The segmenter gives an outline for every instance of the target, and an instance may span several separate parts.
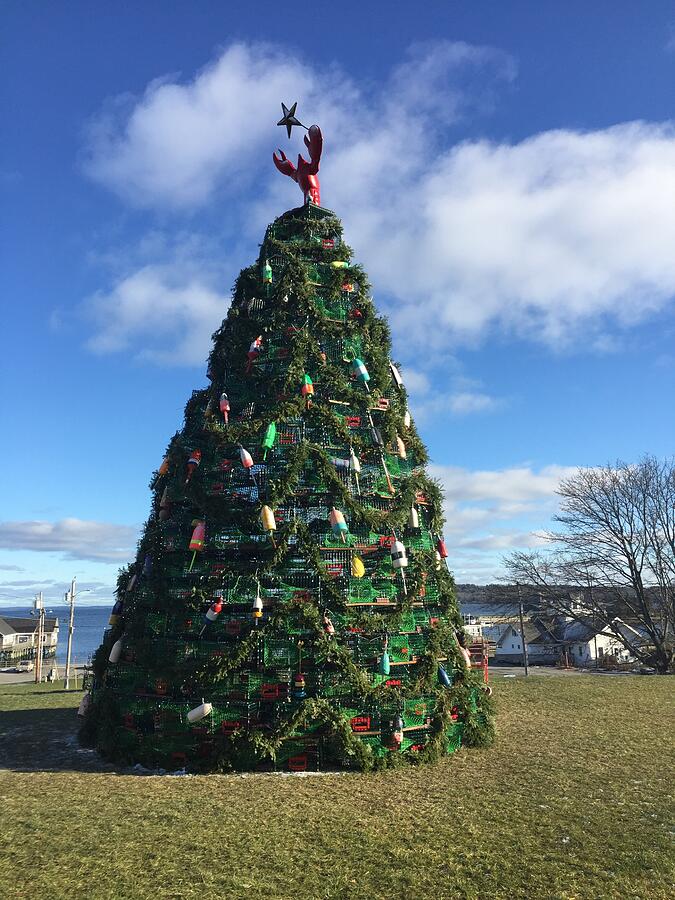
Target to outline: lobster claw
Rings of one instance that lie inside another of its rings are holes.
[[[273,160],[277,169],[283,174],[295,179],[296,179],[296,169],[293,163],[288,159],[283,151],[278,149],[279,157],[278,159],[275,151],[273,154]]]
[[[304,136],[304,143],[307,148],[309,155],[311,161],[309,165],[309,174],[316,174],[319,170],[319,165],[323,144],[322,132],[318,125],[313,125],[308,129],[308,134]]]

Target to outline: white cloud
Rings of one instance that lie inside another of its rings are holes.
[[[85,170],[91,177],[114,190],[134,206],[149,207],[157,205],[186,208],[204,203],[223,181],[231,193],[250,181],[250,154],[262,144],[271,122],[278,113],[279,98],[297,94],[312,87],[315,77],[310,70],[279,49],[263,45],[249,46],[235,44],[187,83],[182,83],[173,75],[151,81],[140,101],[126,95],[111,102],[105,112],[90,125]]]
[[[96,332],[86,345],[95,353],[106,353],[124,351],[131,347],[136,358],[163,364],[180,365],[196,365],[204,363],[211,341],[211,336],[222,320],[230,303],[230,297],[217,291],[196,274],[180,265],[147,265],[119,280],[110,291],[97,293],[87,301],[88,314],[95,324]]]
[[[454,502],[495,502],[501,504],[512,504],[526,503],[553,496],[561,480],[574,474],[578,468],[555,465],[549,465],[536,472],[529,466],[514,467],[501,470],[468,470],[460,467],[444,466],[432,466],[432,474],[442,481],[448,499]]]
[[[343,216],[347,234],[377,291],[385,295],[396,338],[408,349],[438,355],[481,340],[495,330],[539,340],[556,349],[578,347],[601,353],[617,348],[616,329],[627,329],[671,304],[675,289],[675,132],[672,125],[632,122],[597,131],[554,130],[515,143],[468,139],[450,147],[447,126],[486,112],[514,75],[513,60],[495,49],[441,42],[417,46],[376,85],[357,85],[335,67],[324,71],[310,68],[287,52],[265,46],[233,45],[190,81],[169,77],[152,82],[141,99],[127,98],[92,127],[86,165],[89,174],[136,205],[193,209],[218,199],[237,202],[231,213],[248,237],[257,236],[273,215],[301,199],[298,190],[272,168],[270,156],[276,142],[287,143],[276,125],[279,98],[300,99],[299,113],[321,123],[326,140],[321,173],[323,202]],[[204,356],[209,343],[196,340],[177,354],[180,360]],[[457,397],[456,409],[488,408],[489,398]],[[179,316],[187,299],[184,292],[167,305],[167,314]],[[107,346],[116,344],[114,328]]]
[[[471,470],[459,467],[431,465],[428,472],[440,481],[445,493],[446,532],[450,555],[449,564],[458,582],[484,583],[496,580],[501,576],[501,555],[513,549],[524,549],[543,545],[545,541],[542,529],[547,528],[558,505],[555,493],[561,479],[577,472],[578,468],[550,465],[537,470],[528,465],[498,470]]]
[[[75,518],[67,518],[56,522],[40,521],[22,521],[0,522],[0,548],[11,550],[26,550],[63,553],[67,559],[88,560],[99,562],[116,562],[128,560],[133,554],[138,532],[133,527],[109,523],[83,520]]]

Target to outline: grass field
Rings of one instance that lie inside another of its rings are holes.
[[[104,771],[94,753],[79,750],[72,737],[79,695],[25,685],[0,687],[0,767],[0,894],[2,898],[244,898],[506,898],[672,898],[675,894],[673,871],[673,679],[663,677],[535,677],[497,682],[498,742],[491,750],[462,752],[436,766],[374,775],[155,777]]]

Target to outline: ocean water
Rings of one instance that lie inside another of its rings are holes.
[[[73,641],[71,660],[77,664],[86,664],[101,643],[104,630],[107,626],[112,605],[98,606],[83,604],[75,606]],[[59,635],[57,647],[57,663],[65,664],[67,645],[69,613],[69,607],[62,605],[46,606],[46,615],[51,618],[56,617],[59,621]],[[30,617],[30,607],[2,607],[0,611],[0,616]]]

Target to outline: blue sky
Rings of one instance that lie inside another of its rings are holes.
[[[267,222],[299,201],[298,189],[274,170],[270,157],[274,147],[299,150],[276,125],[281,102],[299,101],[299,116],[323,128],[322,201],[342,218],[348,240],[371,277],[376,301],[392,322],[395,352],[413,396],[412,409],[446,488],[450,558],[458,581],[487,582],[499,576],[501,555],[516,547],[537,546],[554,510],[558,478],[581,466],[673,453],[675,369],[675,134],[672,107],[675,66],[675,14],[671,3],[598,3],[428,2],[413,9],[381,3],[248,4],[238,9],[212,2],[4,3],[1,95],[4,139],[1,152],[3,337],[2,486],[0,517],[0,604],[23,600],[41,588],[53,602],[75,573],[92,600],[109,600],[118,566],[129,560],[149,503],[147,485],[192,389],[203,385],[210,334],[224,316],[235,274],[254,259]]]

